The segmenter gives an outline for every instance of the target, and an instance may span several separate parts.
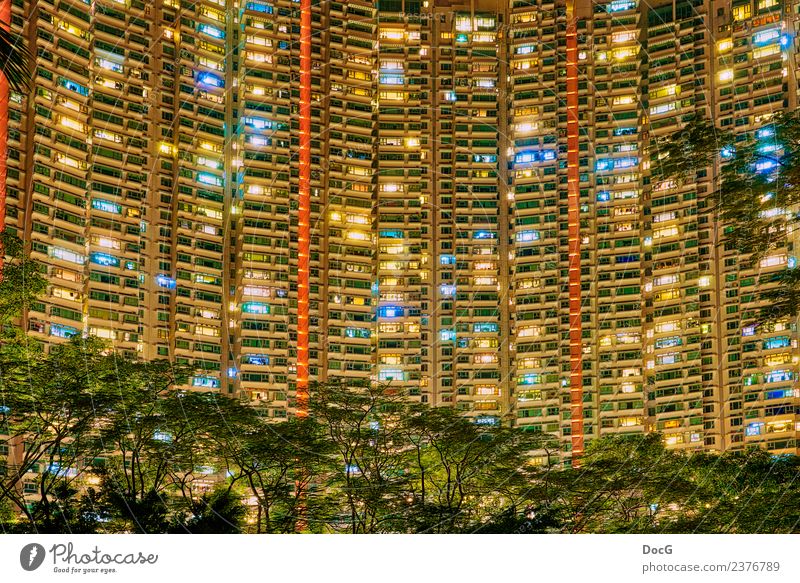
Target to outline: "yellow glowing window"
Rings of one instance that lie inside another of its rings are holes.
[[[684,443],[684,434],[673,434],[671,435],[665,436],[664,441],[666,445],[676,445]]]
[[[517,287],[519,289],[528,289],[540,287],[541,283],[540,279],[536,278],[530,278],[526,279],[518,280]]]
[[[527,358],[522,358],[517,361],[517,368],[537,368],[541,366],[541,359],[534,357],[525,357]]]
[[[205,336],[217,337],[220,335],[219,328],[210,326],[200,325],[195,326],[195,334]]]
[[[380,191],[383,192],[391,192],[389,193],[402,192],[403,190],[403,185],[396,183],[385,183],[380,185]]]
[[[494,385],[477,385],[475,389],[475,394],[482,396],[499,396],[500,392],[498,388]]]
[[[767,46],[754,49],[752,54],[754,59],[766,57],[780,53],[781,49],[779,44],[772,44]]]
[[[381,29],[379,34],[379,38],[383,40],[402,40],[404,37],[404,33],[402,29]]]
[[[223,217],[223,212],[220,210],[200,206],[197,210],[197,215],[203,215],[207,217],[221,220]]]
[[[367,167],[353,166],[346,166],[346,173],[349,174],[361,176],[368,176],[372,175],[372,169]]]
[[[390,100],[395,101],[403,101],[405,98],[405,93],[401,92],[381,91],[379,95],[380,99]]]
[[[659,88],[654,90],[650,92],[650,98],[660,98],[669,96],[673,96],[679,93],[679,86],[675,84],[671,84]]]
[[[97,337],[107,339],[116,339],[116,334],[114,330],[105,328],[101,328],[91,327],[90,330],[90,334]]]
[[[271,297],[272,293],[270,288],[263,286],[244,286],[243,291],[243,295],[257,297]]]
[[[482,353],[474,355],[473,362],[477,364],[489,364],[498,362],[498,355],[495,353]]]
[[[760,267],[764,268],[776,266],[781,265],[787,263],[787,255],[776,255],[774,256],[770,256],[760,260]]]
[[[535,67],[539,61],[536,59],[525,59],[527,60],[515,61],[513,64],[513,68],[516,70],[526,70]]]
[[[636,103],[636,95],[624,95],[620,96],[614,97],[612,103],[615,105],[625,105],[632,104]]]
[[[91,243],[100,247],[119,250],[121,248],[121,244],[119,240],[95,235],[91,237]]]
[[[162,154],[169,155],[174,155],[176,152],[176,148],[171,144],[166,143],[162,142],[159,147],[159,149]]]
[[[524,107],[520,107],[515,109],[515,116],[519,117],[523,116],[536,115],[538,114],[538,107],[534,106],[528,106]]]
[[[733,7],[732,11],[733,19],[736,21],[742,21],[751,17],[752,15],[752,9],[750,3],[748,3],[745,5]]]
[[[515,125],[516,132],[521,133],[525,133],[529,132],[534,131],[538,128],[538,124],[534,122],[525,122],[523,123],[519,123]]]
[[[608,335],[600,338],[600,346],[608,346],[612,345],[613,337]]]
[[[366,232],[362,231],[354,230],[348,230],[346,236],[347,239],[361,241],[370,241],[370,234]]]
[[[390,246],[382,246],[380,249],[381,252],[387,254],[401,254],[405,253],[405,245],[392,245]]]
[[[671,227],[667,227],[659,229],[653,232],[653,238],[655,239],[667,237],[675,236],[679,234],[679,229],[675,225]]]
[[[480,338],[473,341],[473,346],[477,348],[496,348],[498,345],[498,340],[495,338]]]
[[[398,271],[403,270],[405,266],[405,262],[401,261],[381,261],[379,264],[379,269],[383,270],[394,271]]]
[[[537,326],[527,326],[523,327],[520,327],[518,331],[518,337],[535,337],[541,335],[541,327]]]
[[[88,167],[87,163],[83,161],[67,156],[63,154],[57,153],[55,157],[56,162],[72,168],[84,170]]]
[[[199,57],[198,62],[200,65],[209,68],[213,70],[222,71],[223,69],[223,63],[204,57]]]
[[[792,430],[793,421],[786,420],[784,421],[774,421],[767,423],[766,428],[766,433],[775,433],[784,432]]]
[[[724,53],[730,51],[732,48],[732,39],[724,39],[717,42],[717,51],[720,53]]]
[[[68,22],[64,21],[60,21],[58,24],[59,28],[73,35],[83,39],[88,39],[90,36],[88,32]]]
[[[783,364],[787,363],[791,361],[791,357],[789,353],[780,353],[782,354],[777,354],[766,356],[764,360],[765,365],[769,366]]]
[[[756,4],[756,8],[760,11],[769,8],[773,7],[778,6],[780,0],[758,0]]]
[[[224,22],[225,18],[224,17],[224,13],[207,7],[201,7],[200,12],[203,15],[213,20],[220,22]]]
[[[640,336],[637,334],[625,333],[617,334],[617,341],[622,344],[632,344],[640,342]]]
[[[403,331],[403,323],[381,323],[379,326],[379,333],[398,333]]]
[[[641,425],[642,421],[641,417],[624,417],[619,419],[619,427],[630,427],[634,426]]]
[[[405,141],[405,147],[408,148],[415,148],[419,146],[421,141],[417,138],[406,138]]]
[[[474,270],[492,270],[496,268],[496,262],[476,262],[473,267]]]
[[[66,116],[60,116],[59,124],[67,128],[81,132],[85,132],[85,125],[78,121],[73,119]]]
[[[596,60],[601,62],[609,60],[608,59],[608,53],[604,51],[600,51],[595,54],[595,58]]]
[[[272,46],[272,39],[255,35],[247,35],[246,42],[257,46],[269,47]]]
[[[368,265],[357,263],[346,263],[346,271],[352,273],[370,273],[372,268]]]
[[[407,325],[407,331],[411,333],[418,333],[420,330],[420,326],[421,325],[412,323]]]
[[[200,143],[200,148],[210,151],[221,153],[222,151],[222,146],[220,145],[214,144],[210,142],[205,141]]]
[[[81,301],[83,295],[77,291],[66,288],[60,287],[53,287],[51,291],[51,296],[53,297],[70,301]]]
[[[620,32],[612,34],[612,43],[621,43],[631,41],[636,39],[636,31],[623,31],[625,32]]]
[[[660,292],[655,295],[655,301],[662,301],[675,299],[679,299],[681,296],[679,290],[675,289],[671,289]]]
[[[403,357],[399,354],[387,354],[380,356],[379,360],[380,364],[399,365],[403,364]]]
[[[273,61],[272,56],[259,52],[249,51],[245,51],[245,58],[251,61],[259,63],[272,63]]]
[[[496,37],[495,33],[476,33],[473,37],[473,41],[477,43],[485,43],[494,42]]]
[[[677,320],[670,321],[656,324],[655,329],[657,333],[665,333],[677,331],[681,329],[681,321]]]
[[[680,427],[683,421],[676,419],[672,420],[668,420],[664,422],[664,428],[667,429],[672,429]]]
[[[733,70],[731,69],[727,69],[720,71],[718,74],[718,79],[721,81],[728,81],[733,79],[734,75]]]
[[[492,286],[497,284],[497,278],[493,276],[483,276],[479,277],[474,277],[474,285],[492,285]]]
[[[399,278],[395,277],[380,277],[380,285],[385,286],[391,287],[398,286],[400,282]]]

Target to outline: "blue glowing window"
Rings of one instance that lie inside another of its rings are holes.
[[[261,366],[266,366],[270,364],[270,359],[269,355],[261,354],[245,354],[242,358],[242,363],[247,364]]]
[[[250,10],[255,12],[259,12],[268,14],[272,14],[274,10],[272,5],[265,4],[258,2],[247,2],[246,6],[246,10]]]
[[[224,80],[218,76],[208,73],[201,73],[198,78],[199,82],[205,85],[219,88],[224,87]]]
[[[757,138],[761,139],[769,137],[773,137],[775,135],[775,131],[773,126],[766,126],[766,127],[759,129],[756,133]]]
[[[774,43],[780,39],[781,33],[779,28],[772,28],[774,29],[763,30],[753,35],[752,42],[754,46],[762,46]]]
[[[790,341],[789,337],[785,336],[781,336],[768,339],[763,342],[763,349],[767,349],[784,348],[790,346]]]
[[[63,87],[69,90],[77,93],[83,96],[88,96],[89,92],[89,89],[67,78],[59,77],[59,84]]]
[[[197,178],[198,182],[205,184],[216,186],[223,186],[223,180],[219,177],[213,174],[205,172],[201,172],[197,174]]]
[[[196,387],[209,388],[219,388],[220,385],[219,380],[211,377],[200,376],[198,377],[193,377],[192,382],[192,386]]]
[[[473,232],[473,239],[497,239],[497,233],[493,231],[487,231],[481,230]]]
[[[764,422],[754,422],[747,425],[745,429],[745,436],[756,436],[761,434],[763,430],[764,426]]]
[[[227,376],[230,378],[236,378],[238,375],[238,371],[235,367],[231,367],[227,369]]]
[[[635,135],[637,131],[637,127],[625,127],[621,128],[616,128],[612,131],[614,136],[626,136]]]
[[[91,204],[92,208],[106,212],[117,214],[121,214],[122,208],[119,204],[109,201],[101,199],[92,199]]]
[[[223,31],[215,27],[208,24],[200,24],[199,31],[215,38],[220,39],[224,39],[225,35]]]
[[[456,95],[454,91],[447,91],[444,96],[445,100],[450,101],[456,101]]]
[[[531,385],[540,384],[541,380],[541,375],[534,373],[529,373],[518,377],[517,385]]]
[[[635,0],[613,0],[606,8],[608,13],[610,13],[628,10],[634,9],[636,6]]]
[[[459,43],[464,43],[468,42],[468,35],[465,33],[460,33],[456,35],[456,42]]]
[[[349,338],[356,338],[369,339],[371,336],[371,331],[367,328],[363,328],[349,327],[345,329],[345,336]]]
[[[516,233],[516,242],[529,242],[536,241],[540,240],[540,232],[535,230],[526,230]]]
[[[440,294],[444,296],[454,296],[456,292],[456,286],[452,284],[440,284]]]
[[[681,337],[677,336],[665,338],[660,339],[655,342],[655,346],[657,349],[664,348],[673,347],[682,345],[682,341]]]
[[[398,369],[382,369],[378,374],[379,380],[383,381],[400,380],[405,380],[405,375],[402,370]]]
[[[270,129],[274,126],[272,121],[257,117],[244,117],[243,121],[246,126],[252,127],[259,130],[266,129]]]
[[[791,371],[781,370],[773,371],[765,375],[765,382],[770,383],[790,381],[793,379],[793,374]]]
[[[440,265],[454,265],[456,262],[456,257],[453,255],[440,255],[439,261],[440,260]]]
[[[790,398],[794,396],[794,389],[783,389],[781,390],[767,391],[764,398],[769,399]]]
[[[497,155],[481,154],[473,154],[473,161],[479,163],[495,163],[497,159]]]
[[[611,196],[609,191],[599,191],[597,194],[597,201],[600,202],[608,202],[611,198]]]
[[[440,340],[444,342],[448,341],[452,341],[456,339],[456,334],[454,330],[447,329],[445,330],[441,330],[439,333]]]
[[[400,230],[381,230],[379,236],[379,237],[384,238],[404,238],[404,231]]]
[[[159,287],[170,289],[174,289],[176,286],[176,280],[168,276],[162,274],[158,274],[155,279],[156,283]]]
[[[63,338],[69,338],[78,334],[78,330],[72,327],[55,324],[50,324],[50,335],[53,336]]]
[[[403,317],[404,313],[404,308],[397,306],[383,306],[378,309],[378,317],[388,318],[392,318]]]
[[[500,421],[497,417],[487,416],[483,416],[475,418],[475,423],[478,425],[486,425],[491,426],[498,425]]]
[[[270,314],[270,305],[258,302],[246,302],[242,304],[242,310],[244,313],[255,314]]]
[[[120,260],[116,257],[112,255],[104,253],[91,253],[90,256],[90,262],[103,266],[112,267],[118,267],[120,264]]]
[[[404,85],[404,75],[388,74],[380,74],[380,84],[397,85]]]
[[[497,323],[474,323],[473,326],[473,332],[477,333],[498,332],[499,327]]]

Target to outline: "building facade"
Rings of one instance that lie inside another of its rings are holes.
[[[570,432],[565,47],[565,8],[563,0],[353,1],[314,5],[312,141],[311,378],[371,378],[431,405],[452,406],[486,424],[509,418],[518,426],[560,435],[568,458]],[[28,96],[12,95],[7,222],[48,268],[49,292],[25,317],[24,325],[45,343],[80,334],[100,335],[131,356],[174,359],[197,367],[191,386],[257,400],[278,419],[292,414],[296,355],[299,42],[299,4],[290,0],[93,0],[15,1],[12,25],[33,47],[35,90]],[[697,114],[713,117],[720,127],[770,142],[769,115],[797,105],[797,4],[788,0],[604,0],[577,3],[582,331],[585,433],[589,440],[602,434],[659,431],[671,447],[724,450],[758,444],[778,453],[798,451],[797,322],[753,326],[773,274],[795,264],[793,243],[754,264],[727,244],[710,201],[718,166],[681,183],[659,175],[657,139],[675,132]]]

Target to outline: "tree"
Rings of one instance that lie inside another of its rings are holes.
[[[402,395],[387,385],[376,385],[369,382],[349,382],[338,380],[314,386],[311,407],[312,415],[323,427],[331,449],[331,481],[327,486],[344,499],[343,512],[330,523],[335,530],[346,530],[352,533],[372,533],[388,530],[390,524],[406,506],[408,476],[406,457],[404,450],[403,409],[405,402]]]
[[[190,503],[190,517],[183,522],[179,521],[170,528],[170,532],[200,534],[234,534],[242,532],[247,509],[238,495],[230,489],[225,487],[219,487],[209,493],[205,494],[198,500]]]
[[[693,180],[698,172],[719,167],[719,174],[715,182],[710,210],[724,224],[724,236],[720,244],[744,254],[744,261],[752,263],[786,243],[787,235],[798,228],[800,196],[800,110],[776,112],[765,125],[755,133],[736,136],[717,130],[709,120],[695,118],[683,129],[659,142],[659,163],[653,170],[664,177],[679,180]],[[777,286],[760,294],[764,304],[759,313],[759,324],[800,314],[800,275],[790,268],[771,276]]]

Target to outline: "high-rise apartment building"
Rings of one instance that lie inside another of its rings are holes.
[[[561,0],[370,1],[320,2],[313,7],[312,134],[311,377],[372,378],[423,402],[458,408],[484,424],[510,416],[516,425],[559,435],[569,451],[570,402],[569,298],[565,2]],[[120,350],[146,358],[172,358],[198,367],[191,386],[249,396],[281,417],[291,414],[296,370],[299,41],[299,3],[288,0],[93,0],[18,0],[13,23],[34,49],[35,92],[13,96],[8,225],[31,243],[33,256],[48,265],[49,293],[25,318],[25,325],[45,342],[87,332],[111,340]],[[755,327],[755,315],[775,273],[796,263],[793,241],[754,264],[727,244],[710,200],[718,165],[682,183],[660,176],[658,141],[700,113],[745,139],[753,135],[772,148],[769,115],[797,105],[797,3],[789,0],[585,0],[578,2],[578,135],[583,411],[587,439],[609,433],[660,431],[670,446],[721,450],[759,444],[777,452],[797,452],[798,354],[796,321]]]

